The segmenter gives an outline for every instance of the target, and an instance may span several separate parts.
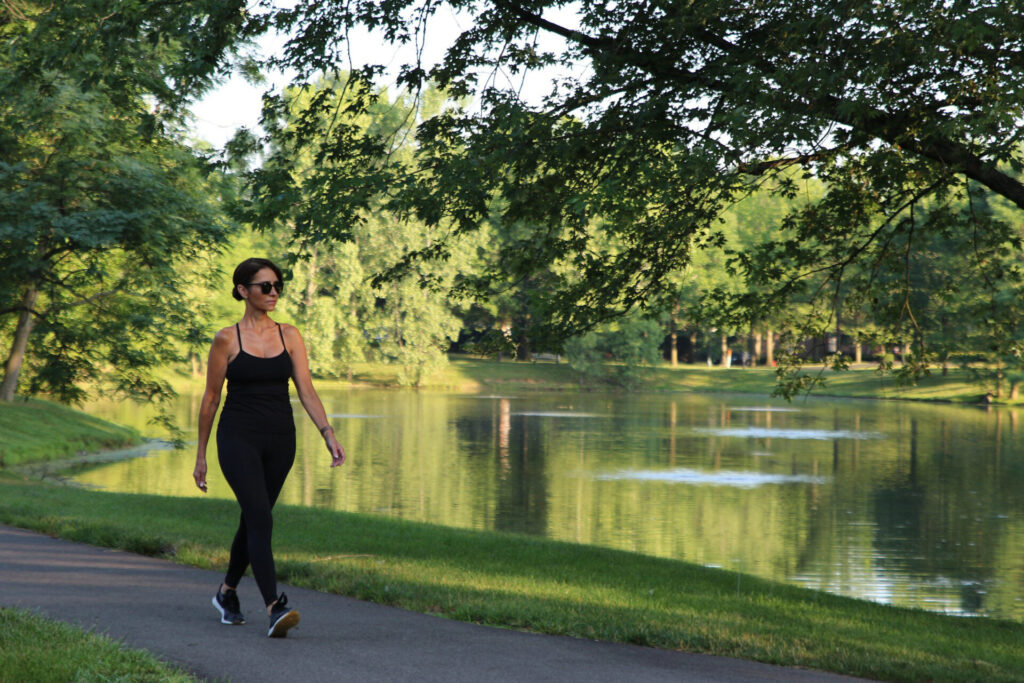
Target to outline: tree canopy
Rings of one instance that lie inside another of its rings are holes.
[[[0,13],[0,31],[6,48],[0,53],[0,264],[11,282],[0,295],[0,332],[12,339],[0,387],[0,400],[12,400],[26,361],[29,391],[45,390],[62,399],[81,398],[83,383],[105,377],[124,394],[152,397],[168,394],[168,387],[153,376],[152,369],[180,356],[175,343],[197,335],[193,304],[182,299],[189,280],[179,266],[222,242],[231,229],[220,206],[223,179],[182,140],[185,102],[211,84],[226,49],[237,39],[242,17],[237,3],[96,2],[85,0],[57,3],[5,0]]]
[[[1024,57],[1024,14],[1019,2],[708,2],[426,2],[411,0],[389,2],[304,0],[285,10],[268,8],[251,19],[249,32],[276,28],[292,36],[277,65],[295,69],[305,78],[344,67],[345,39],[354,28],[365,28],[395,44],[449,39],[443,60],[432,68],[413,60],[400,69],[399,81],[415,93],[435,82],[455,102],[474,97],[474,106],[450,105],[424,118],[417,130],[417,153],[410,159],[387,155],[396,131],[381,130],[374,140],[347,135],[344,121],[373,97],[351,98],[331,135],[296,133],[294,142],[321,158],[346,159],[345,189],[327,197],[338,223],[295,226],[312,239],[345,239],[373,201],[435,228],[435,239],[406,255],[405,267],[423,258],[443,258],[458,239],[489,222],[518,227],[486,271],[456,280],[455,290],[487,295],[543,270],[546,280],[543,316],[555,336],[585,329],[634,307],[664,309],[677,294],[672,274],[692,263],[695,252],[724,245],[720,218],[728,207],[760,188],[790,200],[795,208],[783,219],[775,238],[730,255],[730,269],[746,283],[741,292],[712,292],[738,320],[765,317],[794,297],[818,297],[827,318],[846,282],[859,273],[863,300],[890,327],[914,325],[913,298],[904,277],[923,243],[948,237],[958,240],[957,255],[982,283],[1018,277],[1001,256],[1018,248],[1018,211],[1024,207],[1024,185],[1020,184]],[[515,74],[557,65],[578,67],[554,83],[541,103],[526,101],[493,72]],[[429,18],[444,6],[459,14],[464,30],[451,37],[429,30]],[[372,65],[353,73],[348,87],[361,94],[385,69]],[[1010,222],[982,209],[989,199],[1012,207]],[[879,286],[904,294],[895,307],[878,300]],[[803,183],[811,177],[824,191],[802,202]],[[260,188],[267,197],[281,196],[288,180]],[[540,34],[558,37],[563,47],[545,50]],[[568,7],[573,26],[549,18]]]

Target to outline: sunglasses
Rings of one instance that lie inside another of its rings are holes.
[[[248,283],[248,286],[259,286],[261,290],[262,294],[266,295],[270,294],[272,288],[279,294],[281,294],[283,290],[283,284],[280,280],[272,282],[268,281]]]

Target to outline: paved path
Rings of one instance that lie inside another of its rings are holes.
[[[0,525],[0,606],[25,608],[121,639],[129,646],[146,649],[204,678],[240,681],[414,681],[418,682],[559,681],[831,681],[856,680],[832,675],[723,658],[484,627],[299,588],[282,586],[303,617],[300,625],[285,639],[267,639],[265,621],[257,607],[261,601],[253,580],[246,578],[238,592],[249,621],[245,626],[223,626],[209,601],[222,574],[186,567],[167,561],[57,539]]]

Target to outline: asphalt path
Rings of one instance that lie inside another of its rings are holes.
[[[559,681],[716,681],[848,681],[856,679],[804,670],[772,666],[743,660],[528,633],[476,625],[284,585],[290,604],[301,611],[302,621],[285,639],[268,639],[266,620],[256,585],[248,576],[238,590],[247,625],[223,626],[210,602],[223,574],[191,568],[163,560],[71,542],[0,525],[0,606],[23,608],[121,640],[129,647],[144,649],[205,679],[247,681],[411,681],[422,682]]]

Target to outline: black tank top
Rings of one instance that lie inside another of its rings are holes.
[[[264,358],[251,355],[244,351],[239,328],[236,323],[240,351],[237,356],[228,364],[226,372],[227,394],[219,426],[224,426],[226,420],[230,427],[258,433],[285,433],[294,432],[295,428],[289,396],[288,382],[292,374],[292,362],[285,346],[280,324],[278,328],[284,350],[276,356]]]

